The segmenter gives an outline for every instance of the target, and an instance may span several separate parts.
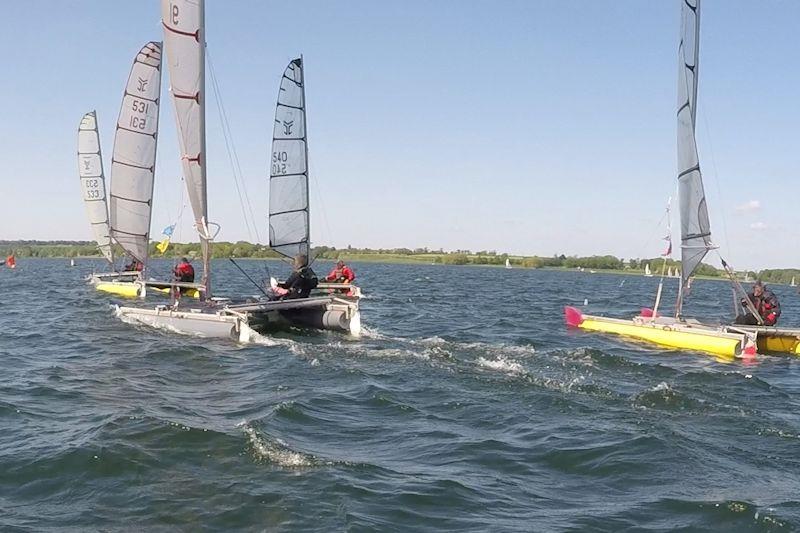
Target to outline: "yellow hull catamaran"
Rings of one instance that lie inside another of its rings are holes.
[[[116,127],[111,168],[112,180],[107,200],[96,112],[86,113],[80,123],[78,133],[78,151],[79,173],[88,216],[99,248],[113,271],[93,274],[88,279],[97,291],[127,298],[145,297],[149,289],[157,293],[170,294],[174,283],[146,280],[158,130],[159,102],[161,83],[161,43],[149,42],[138,51],[129,74]],[[128,257],[142,265],[142,271],[131,270],[115,271],[112,242],[120,245]],[[184,295],[197,298],[200,294],[198,286],[183,287]]]
[[[681,0],[681,37],[679,47],[678,103],[677,120],[678,183],[681,229],[681,255],[680,282],[675,317],[661,317],[658,312],[663,286],[663,271],[653,309],[643,309],[641,314],[629,320],[586,315],[573,306],[564,308],[567,326],[590,331],[615,334],[671,348],[703,352],[718,356],[752,358],[758,353],[781,353],[800,354],[800,331],[763,326],[711,325],[682,317],[682,309],[692,275],[708,252],[717,248],[711,241],[710,226],[695,137],[698,68],[700,0]],[[722,265],[749,311],[763,324],[747,294],[738,282],[732,269],[722,259]]]

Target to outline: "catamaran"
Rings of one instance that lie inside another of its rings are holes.
[[[698,155],[695,135],[699,47],[699,26],[700,0],[682,0],[679,58],[677,130],[678,176],[681,228],[681,259],[680,280],[675,317],[663,317],[658,314],[664,279],[659,284],[653,309],[643,309],[641,314],[629,320],[583,315],[579,309],[565,306],[565,317],[568,326],[591,331],[613,333],[674,348],[694,350],[727,357],[754,357],[757,353],[774,352],[800,354],[800,331],[763,326],[709,325],[683,317],[682,310],[692,276],[708,252],[717,247],[712,243],[709,220]],[[722,259],[723,267],[754,317],[758,314],[727,263]]]
[[[220,227],[208,219],[205,117],[205,21],[203,0],[162,0],[161,9],[172,97],[179,135],[183,172],[203,255],[202,289],[203,299],[199,304],[160,305],[153,308],[117,306],[116,313],[121,319],[181,333],[209,337],[232,338],[241,342],[249,342],[255,333],[286,325],[320,328],[360,334],[359,290],[340,293],[341,285],[319,284],[318,289],[333,291],[300,299],[284,300],[251,299],[237,303],[228,298],[212,298],[211,281],[211,245]],[[302,57],[290,62],[281,79],[273,133],[270,181],[270,208],[269,221],[270,247],[285,257],[308,254],[310,247],[305,81]]]
[[[90,280],[97,290],[124,297],[145,297],[148,288],[167,294],[173,284],[146,279],[155,171],[161,79],[161,42],[149,42],[140,49],[135,58],[128,77],[117,122],[111,168],[112,178],[108,203],[107,201],[96,115],[94,111],[85,115],[79,127],[79,171],[87,210],[99,249],[112,268],[111,272],[91,274]],[[114,271],[113,242],[120,245],[130,259],[142,266],[141,270]],[[184,292],[196,298],[199,294],[197,287],[185,287]]]
[[[653,275],[650,268],[650,264],[649,263],[645,265],[644,276],[647,277],[652,277]]]
[[[509,259],[507,258],[506,257],[505,264],[505,268],[508,269],[512,269],[512,266]]]

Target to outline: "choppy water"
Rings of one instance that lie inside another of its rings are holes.
[[[800,519],[800,358],[763,358],[755,365],[719,362],[706,356],[625,343],[616,338],[564,330],[561,307],[589,300],[586,310],[625,317],[651,301],[657,279],[598,274],[462,267],[355,264],[366,297],[362,306],[367,335],[358,341],[337,334],[290,332],[248,346],[176,336],[123,324],[112,316],[109,299],[81,282],[92,267],[87,261],[69,269],[64,260],[20,260],[16,272],[0,268],[0,529],[15,531],[67,528],[77,530],[182,529],[296,531],[495,531],[669,529],[780,531],[797,529]],[[731,299],[727,284],[699,281],[688,311],[706,315],[728,311]],[[217,262],[217,286],[251,294],[254,290],[226,261]],[[787,287],[775,288],[784,305],[784,325],[800,325],[800,296]],[[261,263],[243,262],[252,273],[259,273]]]

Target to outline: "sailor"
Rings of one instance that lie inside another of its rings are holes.
[[[756,281],[751,292],[747,295],[763,321],[764,325],[771,326],[775,325],[781,313],[780,305],[778,300],[774,293],[767,288],[761,281]],[[758,320],[747,308],[746,300],[742,298],[742,305],[746,308],[746,313],[737,317],[734,323],[745,325],[758,325]]]
[[[325,281],[336,283],[352,283],[355,278],[355,274],[353,270],[345,264],[343,260],[338,260],[333,270],[326,276]]]
[[[277,291],[281,299],[288,299],[307,298],[312,290],[318,285],[318,279],[316,275],[308,265],[308,257],[304,254],[299,254],[294,258],[293,265],[293,273],[283,282],[278,284],[278,287],[284,291]]]
[[[194,269],[186,257],[183,257],[173,270],[175,281],[182,282],[186,282],[190,283],[194,282],[195,274]]]
[[[134,258],[132,258],[130,262],[124,267],[123,272],[132,272],[136,271],[141,272],[143,269],[143,263]]]

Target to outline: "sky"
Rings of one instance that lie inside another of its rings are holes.
[[[493,250],[529,255],[612,254],[623,258],[657,256],[662,250],[664,207],[676,190],[676,101],[679,1],[585,0],[291,1],[206,0],[207,45],[255,219],[255,229],[244,219],[213,93],[207,109],[210,219],[222,225],[218,240],[266,241],[271,133],[280,76],[290,60],[303,53],[306,71],[311,181],[312,240],[315,245]],[[122,93],[134,55],[148,40],[162,40],[158,1],[33,0],[29,2],[3,2],[0,29],[4,73],[0,80],[0,210],[0,239],[91,239],[77,177],[76,130],[82,114],[96,108],[107,172]],[[705,0],[702,13],[698,115],[698,141],[714,240],[724,257],[737,268],[800,267],[799,193],[800,53],[795,30],[800,20],[800,1]],[[167,95],[168,76],[163,85],[152,231],[154,240],[162,228],[178,221],[177,241],[195,240],[182,183],[174,117]]]

